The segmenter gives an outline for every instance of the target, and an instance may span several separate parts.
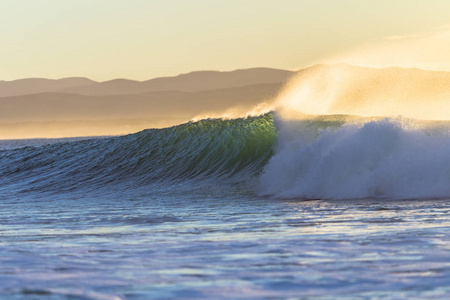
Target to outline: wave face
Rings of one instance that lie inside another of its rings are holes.
[[[19,192],[38,191],[50,191],[59,192],[80,189],[84,191],[106,186],[115,186],[119,184],[134,188],[155,183],[192,180],[217,180],[217,178],[228,179],[232,182],[238,182],[258,174],[273,154],[276,137],[272,113],[261,116],[229,120],[204,120],[164,129],[152,129],[125,136],[105,139],[97,139],[35,147],[28,147],[17,149],[0,151],[0,178],[4,179],[1,189],[12,188]]]
[[[439,198],[450,198],[450,126],[448,122],[437,122],[424,125],[411,120],[393,119],[375,120],[358,124],[346,121],[344,117],[325,122],[322,117],[314,120],[302,121],[280,122],[279,127],[280,132],[278,150],[266,167],[260,178],[259,194],[282,198],[327,199],[385,198],[394,199]]]
[[[125,136],[54,144],[45,146],[20,148],[0,151],[0,195],[25,195],[29,192],[59,193],[63,192],[96,193],[143,190],[150,190],[158,194],[175,191],[188,193],[217,191],[221,193],[230,193],[230,184],[239,188],[242,183],[258,195],[279,198],[318,199],[349,199],[364,198],[395,199],[450,198],[450,122],[437,122],[422,124],[412,120],[396,119],[369,120],[341,115],[323,116],[300,120],[288,121],[276,118],[270,113],[263,116],[228,120],[210,119],[163,129],[152,129]]]

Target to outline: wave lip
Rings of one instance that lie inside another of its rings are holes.
[[[279,150],[271,159],[260,178],[259,193],[263,195],[270,195],[280,198],[331,199],[381,198],[392,199],[445,198],[450,197],[450,131],[447,123],[446,130],[432,130],[417,126],[408,126],[404,119],[384,119],[366,123],[362,125],[348,124],[338,128],[331,128],[316,131],[317,138],[313,141],[307,141],[303,138],[312,127],[306,127],[299,131],[298,138],[279,145]]]

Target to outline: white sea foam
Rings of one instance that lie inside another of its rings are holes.
[[[279,198],[306,198],[341,199],[364,198],[414,199],[419,198],[450,198],[450,128],[448,122],[426,127],[418,125],[416,121],[397,119],[384,119],[360,124],[347,124],[341,127],[329,127],[325,129],[317,129],[321,126],[306,125],[300,122],[295,126],[287,122],[278,124],[280,133],[278,150],[266,167],[260,179],[259,193],[265,195],[272,195]]]

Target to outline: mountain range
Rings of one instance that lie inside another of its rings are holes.
[[[10,81],[0,81],[0,139],[50,137],[64,137],[86,135],[113,135],[129,133],[151,127],[160,127],[169,126],[188,121],[197,115],[221,112],[232,109],[242,111],[247,110],[261,102],[273,99],[281,88],[296,72],[291,71],[266,68],[254,68],[228,72],[210,71],[198,71],[171,77],[164,77],[143,81],[137,81],[122,79],[100,82],[78,77],[53,80],[40,78],[33,78]]]
[[[22,95],[53,92],[86,95],[115,95],[138,94],[160,91],[181,91],[192,92],[217,89],[222,89],[267,83],[283,82],[289,79],[296,72],[284,70],[265,68],[253,68],[232,71],[228,72],[210,71],[197,71],[172,77],[164,77],[156,78],[145,81],[137,81],[125,79],[118,79],[102,82],[97,82],[87,78],[77,77],[52,80],[53,79],[35,78],[22,79],[11,81],[0,81],[0,97],[18,96]]]

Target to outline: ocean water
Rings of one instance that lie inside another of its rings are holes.
[[[296,121],[281,121],[271,113],[263,116],[230,120],[205,120],[164,129],[147,130],[126,136],[72,141],[27,142],[22,144],[3,142],[0,156],[0,299],[328,299],[424,299],[450,298],[450,125],[444,121],[424,125],[401,119],[386,119],[355,123],[342,116]]]

